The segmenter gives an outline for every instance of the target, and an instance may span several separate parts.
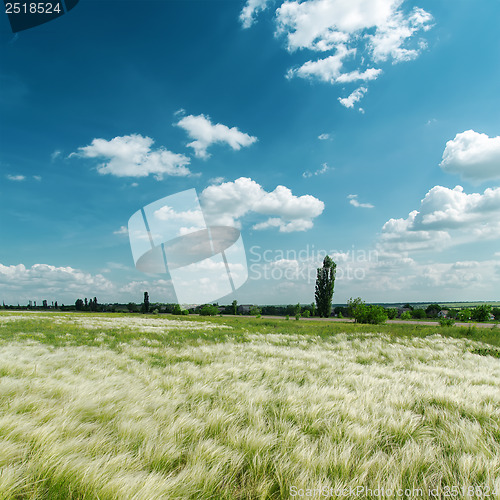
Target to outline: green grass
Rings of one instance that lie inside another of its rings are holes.
[[[423,489],[422,498],[431,498],[429,488],[473,486],[500,490],[500,386],[499,334],[493,329],[412,325],[367,325],[244,318],[149,317],[121,315],[0,313],[0,499],[135,499],[243,499],[290,498],[291,488],[357,488]]]

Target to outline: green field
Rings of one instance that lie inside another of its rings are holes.
[[[353,498],[348,491],[358,491],[357,498],[378,498],[372,494],[377,489],[394,491],[393,498],[447,498],[478,498],[500,498],[500,332],[496,329],[426,327],[417,325],[369,325],[242,318],[185,318],[132,315],[22,313],[0,313],[0,499],[98,499],[102,500],[320,498]]]

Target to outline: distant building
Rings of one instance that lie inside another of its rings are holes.
[[[449,310],[444,309],[440,311],[439,311],[437,315],[440,318],[447,318],[449,311]]]
[[[246,304],[248,305],[239,305],[238,308],[238,313],[241,314],[248,314],[250,313],[250,309],[254,306],[250,304]]]
[[[398,308],[398,317],[401,317],[402,314],[406,312],[410,312],[413,310],[410,308]]]

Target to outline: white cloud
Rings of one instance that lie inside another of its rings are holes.
[[[190,162],[189,158],[181,154],[175,154],[163,148],[152,149],[154,140],[149,137],[144,137],[138,133],[124,136],[119,136],[109,140],[95,138],[90,145],[79,148],[77,153],[72,153],[70,157],[78,156],[87,158],[104,159],[104,163],[99,164],[97,169],[100,174],[108,174],[120,177],[144,177],[152,174],[160,181],[164,175],[177,176],[188,176],[192,174],[187,167]]]
[[[20,182],[25,180],[27,178],[23,175],[15,175],[7,174],[6,177],[8,180],[13,181]]]
[[[429,191],[421,202],[419,209],[411,212],[406,219],[391,219],[384,224],[380,240],[384,248],[394,251],[429,250],[442,249],[449,246],[475,242],[480,240],[500,238],[500,188],[487,188],[483,194],[478,193],[466,194],[461,186],[457,186],[453,189],[440,186],[435,186]]]
[[[349,199],[349,203],[355,207],[360,208],[374,208],[374,205],[373,205],[369,203],[360,203],[357,198],[358,198],[358,194],[351,194],[346,197]]]
[[[421,30],[427,31],[430,27],[432,16],[421,8],[415,8],[409,16],[405,17],[401,11],[394,12],[386,21],[378,27],[374,35],[368,36],[370,49],[375,62],[385,61],[392,57],[393,63],[408,61],[414,59],[419,55],[420,51],[426,47],[424,42],[419,43],[417,48],[408,49],[403,46],[407,40],[411,38],[417,32]]]
[[[306,50],[327,55],[317,60],[309,60],[298,67],[290,69],[287,74],[288,78],[297,77],[315,79],[333,84],[375,80],[383,71],[373,65],[388,61],[397,63],[414,59],[426,48],[426,41],[417,37],[419,33],[427,31],[431,28],[432,15],[418,7],[410,9],[404,7],[405,0],[285,0],[276,10],[276,35],[285,37],[288,51]],[[267,7],[266,0],[248,0],[240,17],[247,27],[254,22],[254,13]]]
[[[323,133],[318,136],[318,139],[323,141],[324,140],[328,140],[330,137],[331,136],[327,133]]]
[[[51,160],[53,161],[60,157],[62,154],[63,153],[59,150],[55,150],[51,155]]]
[[[16,297],[11,300],[21,301],[46,299],[64,301],[63,297],[74,297],[69,300],[73,301],[82,296],[92,296],[110,292],[114,289],[112,283],[100,274],[95,275],[70,267],[60,267],[44,264],[35,264],[29,268],[22,264],[7,266],[0,264],[0,287],[11,297]]]
[[[252,229],[258,230],[262,230],[270,228],[279,228],[279,232],[291,232],[304,231],[313,228],[313,221],[306,219],[299,219],[289,222],[287,222],[280,218],[269,218],[267,221],[253,225]]]
[[[193,148],[196,157],[206,159],[210,156],[207,152],[207,148],[213,144],[218,143],[224,143],[230,146],[234,150],[238,150],[242,147],[247,147],[257,141],[257,138],[249,135],[240,131],[235,127],[230,128],[222,124],[212,124],[210,118],[202,114],[197,116],[191,115],[183,117],[177,124],[179,127],[183,128],[194,141],[186,146]]]
[[[338,98],[339,101],[344,107],[349,108],[353,108],[355,103],[360,101],[368,89],[365,87],[360,87],[354,91],[346,98]]]
[[[118,230],[114,231],[113,234],[120,235],[128,235],[128,228],[125,226],[121,226]]]
[[[240,20],[242,24],[243,28],[248,28],[254,23],[255,19],[255,15],[259,12],[264,10],[268,7],[269,0],[247,0],[247,1],[240,14]]]
[[[479,182],[489,180],[500,179],[500,136],[491,138],[487,135],[482,133],[478,133],[472,130],[468,130],[457,134],[454,139],[447,142],[442,158],[441,167],[445,172],[459,174],[465,179],[475,182]]]
[[[303,171],[302,177],[305,178],[309,178],[313,176],[316,176],[321,175],[332,169],[328,167],[327,163],[323,163],[321,167],[322,168],[320,168],[313,172],[311,172],[308,170],[304,172]]]
[[[154,211],[154,217],[162,221],[176,221],[185,224],[190,224],[202,227],[204,227],[205,223],[202,211],[200,210],[188,210],[180,212],[176,212],[171,206],[165,205],[159,209]]]
[[[38,181],[41,181],[42,179],[43,178],[39,175],[34,175],[33,178],[34,179]]]
[[[211,184],[222,184],[220,183],[224,182],[225,178],[221,176],[213,178],[212,178],[207,181]]]
[[[295,196],[286,186],[277,186],[273,192],[267,192],[260,185],[250,178],[241,177],[232,182],[227,182],[220,185],[207,187],[202,193],[200,198],[208,224],[232,225],[237,224],[237,220],[251,212],[272,217],[265,222],[254,225],[255,230],[276,227],[282,232],[303,231],[313,226],[312,220],[324,211],[324,203],[311,195]]]

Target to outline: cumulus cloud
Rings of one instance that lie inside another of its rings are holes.
[[[461,175],[463,178],[473,182],[479,182],[490,180],[500,179],[500,136],[490,138],[489,136],[483,133],[478,133],[472,130],[468,130],[464,132],[456,134],[455,138],[447,142],[440,165],[445,172],[457,174]]]
[[[190,162],[189,158],[181,154],[176,154],[164,148],[152,149],[154,139],[137,134],[123,136],[119,136],[109,140],[95,138],[89,146],[80,147],[76,153],[72,153],[70,157],[80,157],[105,160],[97,166],[97,171],[103,175],[108,174],[118,177],[145,177],[152,174],[160,181],[164,175],[175,176],[188,176],[192,174],[187,167]]]
[[[327,133],[323,133],[318,136],[318,139],[323,141],[324,140],[328,140],[330,137],[331,136]]]
[[[186,146],[193,148],[196,157],[206,159],[210,156],[207,152],[208,147],[216,143],[228,144],[234,150],[239,150],[243,147],[247,147],[257,141],[257,138],[249,135],[240,131],[235,127],[230,128],[222,124],[212,124],[210,117],[203,115],[189,115],[182,118],[176,125],[187,131],[189,137],[194,140]]]
[[[15,297],[18,301],[40,298],[53,300],[63,300],[64,296],[70,296],[72,301],[85,294],[89,296],[113,291],[113,284],[100,274],[95,275],[70,267],[58,267],[46,264],[35,264],[29,268],[22,264],[7,266],[0,264],[0,287],[11,297]]]
[[[328,57],[314,61],[310,60],[299,67],[290,69],[287,74],[287,78],[291,78],[297,76],[304,78],[313,78],[330,83],[347,83],[355,81],[364,81],[376,79],[383,70],[373,68],[369,68],[362,72],[356,70],[349,72],[342,72],[344,65],[344,61],[352,57],[356,54],[356,49],[348,49],[345,45],[341,44],[336,47],[336,53]]]
[[[373,205],[369,203],[360,203],[357,198],[358,198],[358,194],[349,194],[347,198],[349,199],[349,203],[353,206],[359,208],[374,208],[374,205]]]
[[[389,248],[395,251],[430,250],[440,249],[453,245],[475,242],[479,240],[500,238],[500,188],[488,188],[482,193],[466,194],[461,186],[457,186],[453,189],[435,185],[426,195],[420,204],[419,210],[413,210],[407,218],[391,219],[384,224],[380,240],[384,248]]]
[[[259,12],[265,10],[269,4],[269,0],[247,0],[247,1],[240,14],[240,20],[242,24],[243,28],[248,28],[254,23],[255,19],[255,15]]]
[[[355,103],[360,101],[368,89],[365,87],[360,87],[354,91],[346,98],[338,98],[339,101],[344,107],[349,108],[353,108]]]
[[[254,229],[278,228],[280,232],[305,231],[313,226],[313,219],[321,214],[324,209],[324,203],[311,195],[296,196],[286,186],[277,186],[272,192],[267,192],[256,182],[249,178],[241,177],[232,182],[226,182],[222,184],[209,186],[201,193],[200,199],[207,222],[211,224],[232,225],[238,224],[237,220],[251,212],[271,217],[267,221],[254,225]]]
[[[294,52],[300,50],[327,55],[316,60],[310,59],[298,67],[290,69],[287,74],[287,78],[298,77],[318,80],[334,84],[374,80],[380,76],[382,70],[374,66],[388,61],[394,64],[415,59],[426,47],[426,41],[418,35],[427,31],[432,27],[432,16],[420,7],[404,8],[405,0],[287,0],[281,2],[275,13],[276,35],[286,38],[288,52]],[[268,2],[264,0],[248,0],[240,16],[247,28],[254,22],[254,13],[267,7]]]
[[[23,175],[15,175],[7,174],[6,177],[8,180],[18,182],[24,181],[27,178]]]
[[[426,47],[425,41],[420,41],[416,48],[409,49],[404,47],[405,42],[412,37],[417,32],[421,30],[425,31],[429,30],[431,26],[432,16],[421,8],[415,8],[409,16],[405,17],[401,11],[396,11],[383,23],[378,27],[374,35],[368,36],[370,49],[375,62],[385,61],[391,59],[395,63],[412,60],[419,56],[420,50]]]
[[[204,227],[205,223],[202,211],[200,210],[187,210],[178,212],[170,206],[166,205],[159,209],[154,212],[154,217],[162,221],[176,221],[185,224],[191,224],[197,226]]]

